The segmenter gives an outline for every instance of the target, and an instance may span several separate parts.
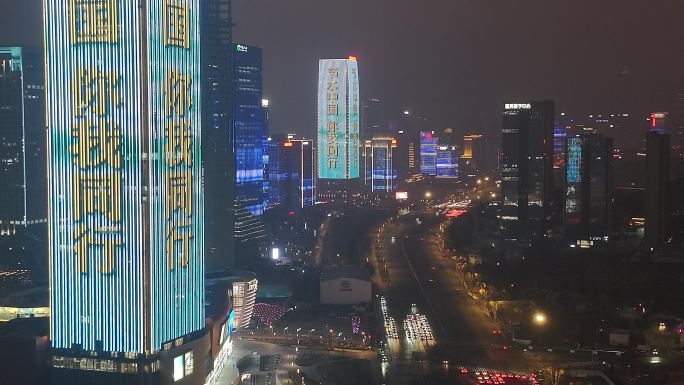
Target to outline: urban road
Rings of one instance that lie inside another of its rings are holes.
[[[461,375],[460,368],[494,370],[512,373],[528,374],[547,365],[590,360],[590,357],[580,357],[570,354],[504,349],[493,333],[498,327],[478,301],[466,290],[450,259],[442,257],[443,241],[439,233],[440,224],[444,223],[445,218],[433,212],[422,212],[395,218],[374,233],[376,256],[381,256],[375,264],[386,265],[385,280],[377,274],[374,278],[380,296],[385,296],[389,315],[395,319],[399,330],[398,339],[387,339],[384,350],[388,362],[384,364],[386,383],[391,384],[441,384],[468,383],[468,376]],[[426,315],[435,337],[434,341],[424,342],[406,338],[402,326],[403,320],[410,314],[415,312]]]
[[[483,367],[511,371],[529,371],[528,355],[524,352],[515,350],[502,350],[500,345],[494,344],[492,331],[498,329],[497,324],[486,315],[484,308],[470,296],[460,282],[450,261],[442,257],[441,242],[438,233],[439,225],[444,219],[431,212],[401,217],[386,224],[375,236],[381,246],[389,277],[379,290],[387,297],[389,314],[397,320],[399,328],[408,314],[416,312],[427,316],[435,338],[434,342],[421,342],[405,338],[404,331],[400,329],[399,338],[388,342],[387,380],[389,384],[414,383],[424,377],[426,382],[439,383],[441,379],[449,383],[461,378],[456,367]],[[416,372],[427,373],[417,377]]]

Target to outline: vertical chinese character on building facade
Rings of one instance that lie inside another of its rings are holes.
[[[113,117],[115,110],[121,108],[122,102],[119,90],[121,76],[114,71],[106,71],[96,67],[77,67],[72,82],[72,93],[74,98],[73,123],[71,132],[72,142],[70,148],[71,157],[75,170],[73,182],[74,202],[72,206],[74,223],[73,240],[75,252],[78,258],[79,271],[84,274],[88,273],[91,261],[95,258],[97,269],[107,275],[114,272],[117,247],[123,244],[121,205],[122,198],[121,131],[117,121]],[[115,14],[116,4],[108,6],[108,2],[90,1],[92,2],[78,2],[86,16],[74,13],[74,21],[81,17],[89,17],[89,20],[101,20],[89,13],[103,12],[110,15]],[[75,35],[73,44],[102,41],[101,30],[93,30],[93,26],[81,26],[82,35]],[[92,38],[87,37],[85,33],[92,33]]]
[[[70,26],[73,39],[72,44],[89,43],[115,43],[118,39],[118,1],[114,0],[70,0],[71,19]]]
[[[166,46],[177,46],[188,50],[190,46],[190,32],[188,29],[187,25],[189,21],[189,8],[187,3],[182,3],[177,1],[167,0],[164,5],[164,38]]]
[[[327,104],[327,129],[328,127],[326,154],[326,161],[328,169],[337,169],[339,165],[338,138],[338,123],[337,119],[339,111],[338,112],[339,88],[339,68],[328,68],[327,93],[328,97]]]
[[[164,83],[165,105],[164,155],[165,163],[167,167],[164,175],[166,196],[164,213],[167,229],[165,233],[166,241],[166,251],[168,259],[168,269],[173,270],[177,264],[187,268],[190,258],[191,249],[190,245],[195,236],[193,224],[193,165],[194,160],[192,156],[194,144],[190,122],[186,117],[193,107],[191,88],[192,80],[190,75],[184,74],[177,70],[171,69],[167,73]],[[165,45],[186,48],[190,45],[180,42],[178,32],[181,28],[183,36],[187,36],[187,30],[179,25],[187,19],[187,5],[169,1],[166,8],[169,19],[173,16],[174,23],[165,22]],[[168,38],[173,35],[173,39]]]

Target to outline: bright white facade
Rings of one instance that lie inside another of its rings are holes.
[[[371,277],[367,269],[347,266],[342,267],[336,267],[322,271],[320,290],[320,300],[321,304],[345,305],[354,305],[362,303],[370,303],[372,299]]]

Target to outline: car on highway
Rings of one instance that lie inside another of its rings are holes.
[[[431,270],[435,271],[433,270],[436,270],[436,267],[432,266],[431,269]]]
[[[434,282],[434,279],[430,278],[429,277],[428,282]]]

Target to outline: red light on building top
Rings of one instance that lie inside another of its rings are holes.
[[[358,61],[357,60],[356,56],[350,56],[349,55],[348,60],[354,61]]]
[[[391,147],[397,147],[397,141],[396,139],[392,139],[391,142]]]

